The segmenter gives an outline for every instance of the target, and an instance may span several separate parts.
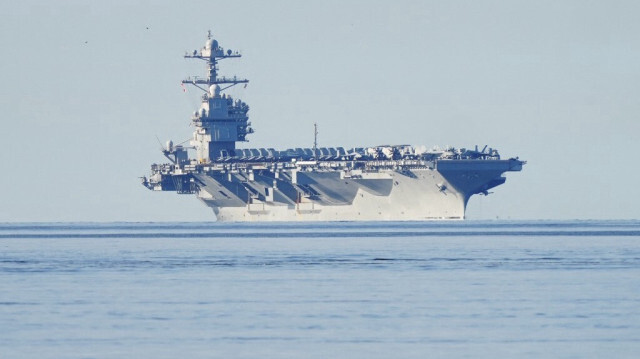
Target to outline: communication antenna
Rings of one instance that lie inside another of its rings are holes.
[[[162,152],[164,152],[166,150],[164,145],[162,143],[157,135],[155,136],[158,143],[160,147]]]
[[[314,160],[317,160],[317,144],[318,128],[317,123],[314,123],[314,144],[313,148]]]

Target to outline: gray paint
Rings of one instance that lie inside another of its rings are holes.
[[[209,33],[205,48],[184,57],[206,59],[209,76],[205,79],[193,78],[189,80],[194,86],[206,85],[200,110],[195,112],[191,122],[195,127],[192,143],[197,153],[196,159],[184,160],[184,149],[170,145],[162,151],[172,163],[152,166],[152,174],[148,180],[144,177],[143,184],[149,189],[195,193],[208,206],[212,208],[218,219],[226,221],[299,220],[396,220],[463,219],[469,198],[478,193],[487,195],[489,189],[504,183],[503,172],[520,171],[524,162],[517,159],[501,160],[497,150],[492,148],[458,149],[452,148],[425,150],[406,145],[362,147],[346,150],[342,147],[332,148],[294,148],[281,151],[270,149],[236,149],[235,142],[245,140],[235,129],[248,127],[247,116],[248,106],[240,100],[233,100],[223,93],[220,84],[226,84],[230,87],[248,81],[217,76],[217,60],[227,55]],[[217,133],[225,127],[226,135],[222,136]],[[240,56],[227,51],[230,58]]]

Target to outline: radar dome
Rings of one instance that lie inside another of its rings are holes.
[[[213,39],[208,39],[206,43],[205,44],[205,49],[214,49],[218,48],[218,44],[217,40]]]
[[[210,96],[215,97],[217,97],[220,93],[220,86],[216,84],[210,86],[209,91]]]

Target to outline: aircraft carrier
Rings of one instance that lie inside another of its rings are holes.
[[[520,171],[525,162],[516,158],[502,159],[495,148],[427,148],[423,146],[389,145],[362,147],[317,147],[317,126],[313,147],[278,150],[271,148],[236,148],[237,142],[247,142],[247,136],[254,132],[248,117],[249,105],[224,93],[229,87],[248,83],[247,79],[219,76],[219,60],[241,58],[240,53],[222,47],[209,33],[204,48],[185,53],[184,58],[205,61],[207,72],[205,77],[191,77],[182,81],[182,86],[191,85],[203,91],[201,107],[192,113],[191,122],[195,129],[189,146],[167,142],[161,151],[170,162],[152,165],[150,178],[142,177],[142,184],[152,191],[172,191],[181,194],[193,194],[214,211],[217,221],[298,221],[421,220],[464,219],[467,204],[472,194],[487,195],[491,189],[504,183],[503,172]]]

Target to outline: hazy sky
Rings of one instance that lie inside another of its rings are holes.
[[[211,220],[214,214],[194,197],[152,192],[141,186],[138,177],[149,174],[149,164],[163,161],[155,136],[180,142],[191,137],[190,114],[200,104],[197,91],[183,93],[179,81],[189,75],[203,75],[203,63],[182,59],[184,51],[202,47],[209,28],[223,47],[242,51],[243,59],[222,61],[220,73],[250,78],[249,87],[230,92],[250,104],[250,118],[256,131],[245,146],[279,148],[313,146],[313,123],[318,122],[320,146],[364,146],[382,144],[448,145],[466,147],[489,145],[499,149],[503,157],[517,156],[529,162],[521,173],[507,173],[507,182],[488,197],[472,197],[467,214],[470,219],[504,218],[521,219],[640,219],[640,164],[638,158],[640,99],[640,1],[243,1],[5,1],[0,4],[0,86],[1,132],[0,221],[124,221]]]

